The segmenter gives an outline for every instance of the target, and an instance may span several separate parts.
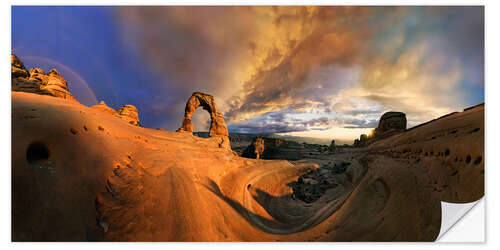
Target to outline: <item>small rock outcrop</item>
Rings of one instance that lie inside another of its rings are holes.
[[[70,94],[67,83],[57,70],[53,69],[49,71],[46,75],[43,70],[39,68],[32,68],[28,73],[23,63],[15,54],[11,54],[11,83],[12,91],[16,91],[34,93],[43,95],[47,95],[70,100],[77,101],[77,99]]]
[[[365,134],[361,134],[359,139],[355,139],[353,145],[355,147],[362,147],[366,146],[369,140],[368,136]]]
[[[211,123],[209,133],[210,137],[219,136],[227,137],[229,135],[224,119],[223,115],[217,110],[213,96],[203,93],[199,92],[195,92],[189,99],[186,105],[185,109],[185,113],[181,128],[178,129],[177,132],[188,132],[193,133],[194,127],[191,118],[195,112],[198,107],[200,106],[210,114],[211,119]]]
[[[100,101],[100,103],[91,107],[102,111],[107,113],[118,117],[124,120],[133,125],[137,126],[141,126],[139,120],[138,110],[135,106],[127,104],[117,110],[115,110],[107,105],[104,101]]]
[[[368,140],[368,136],[365,134],[361,134],[359,140],[359,145],[357,145],[361,147],[366,146]]]
[[[131,124],[133,125],[140,126],[139,116],[138,114],[138,110],[135,106],[128,104],[127,104],[117,110],[118,115],[123,119],[127,121]]]
[[[102,111],[112,115],[117,115],[116,110],[115,110],[107,105],[102,99],[97,105],[91,106],[91,108],[94,108]]]
[[[249,158],[251,158],[260,159],[264,151],[265,147],[265,142],[264,138],[259,136],[255,138],[250,146],[243,152],[243,156]],[[268,140],[268,144],[274,144],[278,147],[281,143],[282,142],[278,140]],[[268,138],[266,139],[270,139],[272,138]]]
[[[406,129],[407,125],[407,122],[405,113],[399,112],[387,112],[382,115],[382,116],[379,121],[379,123],[377,127],[374,132],[374,137],[380,137],[385,135],[385,134],[402,131]]]

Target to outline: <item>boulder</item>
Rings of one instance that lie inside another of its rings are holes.
[[[57,70],[54,69],[50,70],[48,74],[45,74],[43,70],[39,68],[33,68],[28,72],[19,58],[13,54],[11,54],[11,77],[12,75],[11,83],[12,91],[16,91],[33,93],[51,96],[66,99],[73,101],[77,101],[75,97],[73,97],[69,91],[67,83]]]

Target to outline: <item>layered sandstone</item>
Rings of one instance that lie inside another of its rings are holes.
[[[28,72],[20,59],[15,55],[11,53],[11,83],[12,91],[17,91],[33,93],[67,99],[73,101],[78,101],[70,94],[67,83],[57,70],[52,69],[46,74],[41,68],[33,68]]]

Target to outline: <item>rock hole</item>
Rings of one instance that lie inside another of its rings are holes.
[[[83,130],[88,131],[88,128],[85,126],[82,127],[85,129]]]
[[[479,156],[475,159],[474,164],[476,165],[480,164],[482,161],[482,156]]]
[[[481,129],[479,128],[475,128],[475,129],[469,132],[470,133],[474,133],[479,131]]]
[[[448,150],[447,148],[444,153],[445,156],[449,156],[450,152],[449,148]]]
[[[74,135],[76,135],[78,132],[76,129],[72,128],[71,127],[70,132]]]
[[[104,131],[104,128],[103,127],[99,125],[98,128],[99,130]]]
[[[468,154],[466,158],[466,162],[468,165],[471,161],[471,156],[469,155]]]
[[[50,153],[47,147],[44,143],[40,142],[36,142],[29,145],[27,150],[26,157],[28,163],[33,164],[43,161],[48,160],[50,156]]]

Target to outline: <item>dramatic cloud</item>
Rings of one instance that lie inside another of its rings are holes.
[[[163,86],[152,99],[157,101],[152,108],[157,115],[166,117],[164,126],[171,129],[179,127],[185,102],[193,91],[203,91],[214,95],[231,131],[258,133],[324,131],[335,129],[374,128],[381,113],[391,110],[406,112],[411,126],[484,100],[484,9],[480,7],[122,7],[118,12],[124,40],[139,48],[152,69],[165,77],[154,84]],[[196,128],[205,128],[207,117],[195,121]]]

